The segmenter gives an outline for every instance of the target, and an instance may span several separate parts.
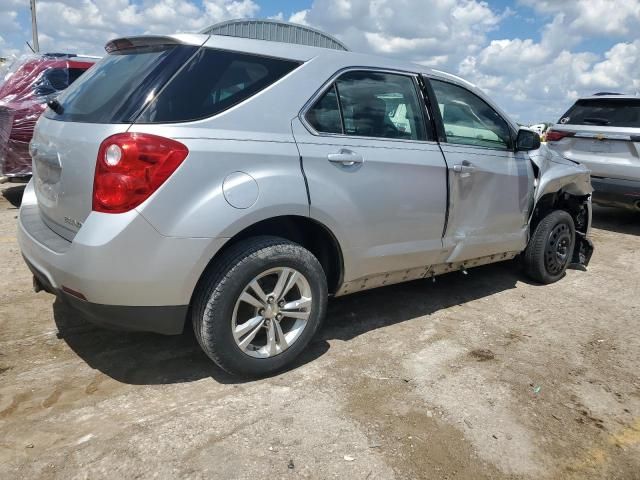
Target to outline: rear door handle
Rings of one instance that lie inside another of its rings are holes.
[[[356,153],[348,149],[342,149],[337,153],[332,153],[327,155],[328,160],[333,163],[338,163],[344,166],[354,166],[352,165],[363,163],[364,159],[363,159],[362,155]]]
[[[454,165],[453,168],[454,172],[459,173],[471,173],[475,171],[475,167],[472,165]]]

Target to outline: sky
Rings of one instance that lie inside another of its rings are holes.
[[[554,122],[581,96],[603,91],[640,94],[640,0],[238,0],[37,0],[40,51],[48,51],[103,55],[105,43],[112,38],[125,35],[152,33],[194,32],[216,22],[240,17],[277,18],[313,26],[338,37],[352,50],[377,54],[410,61],[459,75],[481,88],[520,123]],[[0,0],[0,56],[19,55],[29,51],[26,42],[31,40],[30,13],[27,0]]]

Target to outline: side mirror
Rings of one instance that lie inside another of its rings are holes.
[[[541,147],[541,142],[539,134],[531,130],[525,129],[519,129],[516,140],[516,151],[526,151],[535,150]]]

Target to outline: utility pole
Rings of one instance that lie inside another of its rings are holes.
[[[38,35],[36,15],[36,0],[30,0],[31,10],[32,25],[33,47],[35,53],[39,53],[39,46]]]

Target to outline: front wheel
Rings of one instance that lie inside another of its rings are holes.
[[[319,327],[325,314],[327,299],[327,287],[325,274],[318,260],[307,250],[301,246],[278,237],[255,237],[240,242],[227,250],[204,277],[194,299],[192,319],[196,338],[206,354],[222,368],[232,374],[247,376],[262,376],[274,373],[287,367],[305,348]]]
[[[572,257],[575,244],[575,228],[573,219],[566,211],[556,210],[544,217],[537,226],[524,253],[524,260],[525,272],[533,279],[544,284],[549,284],[555,282],[564,276]]]

